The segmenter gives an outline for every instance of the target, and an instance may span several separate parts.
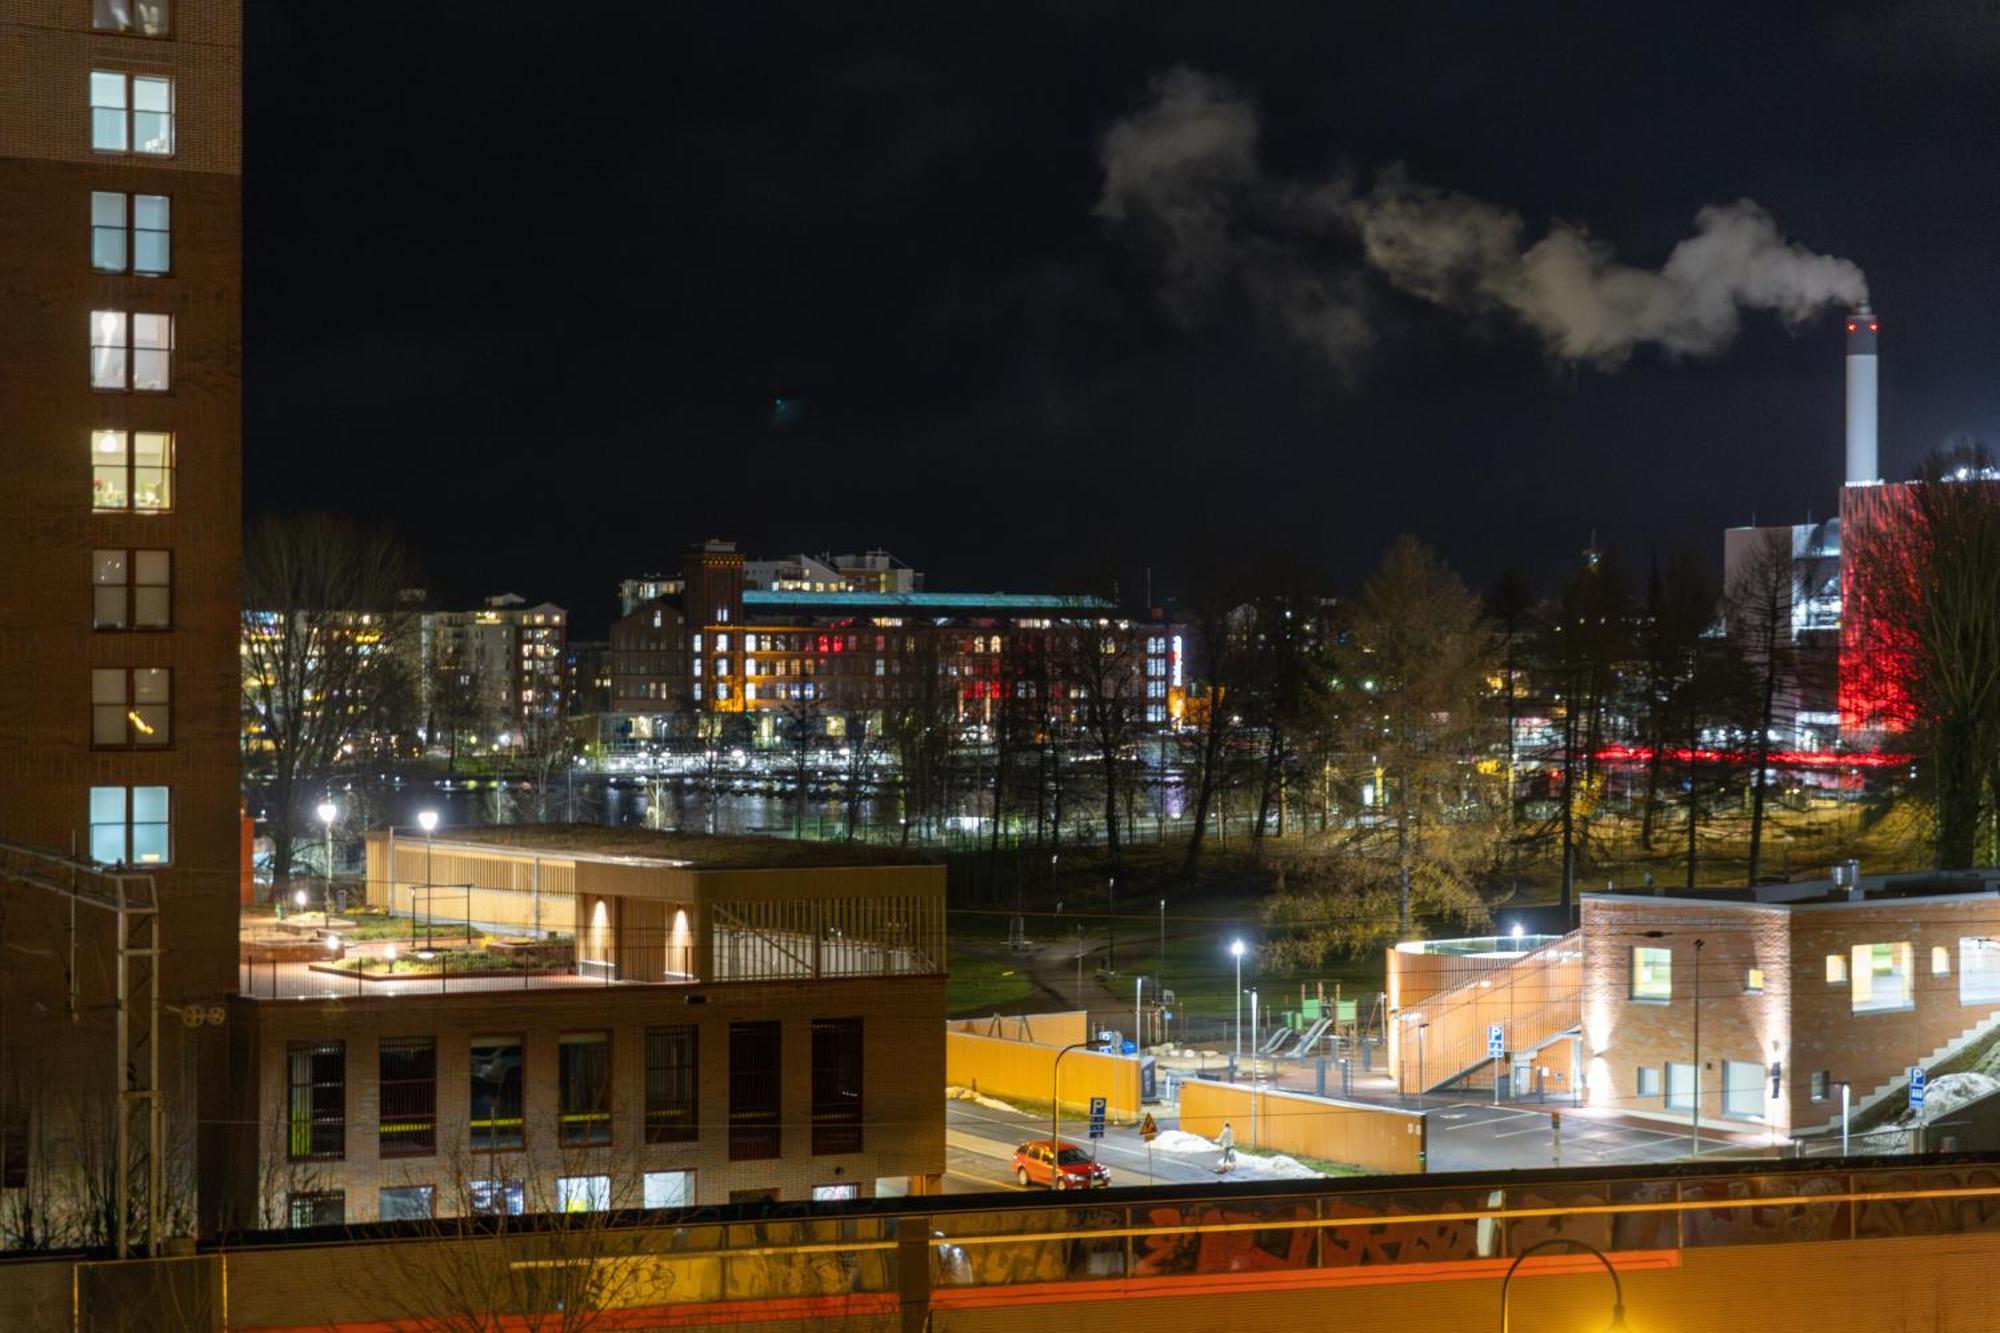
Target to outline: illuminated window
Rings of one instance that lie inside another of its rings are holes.
[[[692,1170],[646,1171],[642,1178],[643,1206],[647,1208],[668,1208],[692,1206],[696,1202],[695,1185],[695,1174]]]
[[[610,1194],[610,1180],[608,1175],[587,1175],[557,1178],[558,1210],[565,1213],[599,1211],[608,1211],[611,1205]]]
[[[98,511],[164,511],[173,508],[174,436],[165,432],[98,430],[91,435],[92,507]]]
[[[151,748],[167,746],[171,741],[171,670],[163,668],[120,668],[94,668],[91,673],[92,699],[92,743],[94,748]]]
[[[91,787],[89,799],[91,860],[104,864],[159,865],[169,861],[169,789],[163,786],[127,787]]]
[[[854,1182],[812,1186],[811,1197],[813,1201],[839,1201],[859,1198],[859,1184]]]
[[[429,1220],[434,1214],[434,1187],[429,1185],[383,1188],[379,1192],[378,1219],[385,1222]]]
[[[344,1191],[297,1191],[287,1195],[288,1226],[293,1229],[342,1225],[344,1221]]]
[[[92,0],[92,26],[94,30],[123,33],[147,37],[164,37],[170,33],[169,20],[170,12],[168,0]]]
[[[1751,993],[1761,993],[1765,987],[1765,977],[1763,969],[1751,966],[1746,972],[1744,986],[1745,991]]]
[[[91,312],[91,385],[96,389],[161,393],[170,387],[173,343],[173,321],[170,315],[99,310]]]
[[[470,1211],[476,1214],[518,1216],[525,1213],[525,1189],[523,1181],[506,1179],[474,1179],[467,1184],[467,1194]]]
[[[1672,955],[1670,949],[1642,946],[1632,948],[1631,971],[1631,999],[1652,1001],[1669,1001],[1672,995]]]
[[[1945,946],[1934,946],[1931,951],[1931,972],[1933,976],[1949,976],[1951,972],[1950,951]]]
[[[1911,984],[1912,946],[1906,942],[1855,945],[1851,950],[1851,1011],[1857,1013],[1908,1009],[1914,1004]]]
[[[170,271],[170,204],[167,196],[105,192],[91,193],[92,264],[95,269],[105,272],[159,275]]]
[[[1844,984],[1847,979],[1847,959],[1845,955],[1837,954],[1828,954],[1825,959],[1825,977],[1828,984]]]
[[[1722,1113],[1725,1117],[1744,1119],[1761,1119],[1764,1113],[1764,1069],[1762,1065],[1752,1062],[1725,1060],[1723,1064]]]
[[[98,151],[159,156],[171,155],[174,150],[174,87],[169,78],[133,75],[118,71],[92,70],[88,79],[92,117],[92,147]]]
[[[102,630],[163,629],[171,624],[171,553],[164,550],[99,549],[92,552],[93,628]]]

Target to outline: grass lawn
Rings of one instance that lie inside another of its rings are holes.
[[[948,980],[947,1011],[952,1015],[987,1013],[1003,1010],[1034,993],[1034,988],[1015,960],[989,959],[956,955],[951,960]]]

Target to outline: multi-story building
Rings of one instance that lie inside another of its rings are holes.
[[[423,616],[421,640],[427,716],[435,717],[453,706],[441,697],[446,691],[476,701],[467,714],[485,719],[485,725],[501,732],[565,716],[565,656],[567,611],[548,602],[531,606],[515,594],[489,597],[478,611],[432,612]]]
[[[424,921],[422,940],[372,958],[375,979],[277,955],[248,962],[230,1026],[239,1068],[258,1071],[239,1087],[233,1120],[258,1129],[235,1137],[231,1195],[238,1216],[267,1227],[444,1215],[935,1193],[945,1162],[939,1090],[944,1084],[945,902],[942,867],[781,842],[684,838],[606,829],[561,831],[516,827],[424,835],[392,830],[368,837],[369,903]],[[462,945],[488,931],[521,941],[513,953],[476,964]]]
[[[613,711],[652,718],[678,711],[763,717],[808,709],[830,715],[891,711],[940,692],[954,716],[968,726],[989,727],[1009,700],[1025,704],[1036,715],[1074,711],[1091,688],[1114,699],[1144,729],[1176,725],[1184,696],[1184,632],[1177,626],[1119,611],[1099,598],[1052,595],[752,587],[749,564],[730,542],[711,541],[689,550],[679,598],[650,601],[613,625]]]
[[[240,4],[226,0],[0,0],[0,438],[0,841],[70,857],[75,867],[46,882],[128,897],[121,941],[107,912],[81,911],[33,882],[34,851],[11,852],[0,888],[9,947],[0,980],[0,1187],[15,1243],[101,1242],[106,1212],[81,1206],[72,1172],[105,1169],[111,1142],[146,1144],[150,1109],[165,1115],[166,1160],[153,1163],[176,1194],[165,1224],[192,1229],[192,1199],[211,1177],[194,1162],[194,1125],[220,1127],[221,1041],[201,1020],[232,986],[239,851],[238,785],[241,388]],[[163,1024],[130,1003],[156,969]],[[92,877],[87,863],[142,878]]]
[[[610,708],[611,674],[609,641],[572,641],[567,643],[563,656],[564,672],[564,711],[567,716],[584,717],[604,713]]]

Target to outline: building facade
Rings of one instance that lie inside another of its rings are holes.
[[[132,966],[158,969],[165,1013],[206,1015],[231,986],[240,839],[238,781],[241,391],[241,11],[235,0],[7,0],[0,4],[0,473],[0,840],[104,867],[144,871],[157,898],[158,950],[127,953]],[[144,1087],[153,1052],[122,1062],[114,1052],[113,927],[89,910],[71,933],[70,905],[12,875],[4,885],[7,937],[24,942],[0,970],[0,1194],[15,1219],[28,1206],[38,1220],[7,1243],[101,1240],[64,1185],[66,1171],[102,1158],[123,1093],[164,1100],[176,1228],[193,1229],[196,1118],[215,1124],[222,1055],[215,1034],[174,1019],[156,1034],[163,1068],[187,1071],[168,1086]],[[59,942],[74,938],[79,966],[67,968]]]
[[[516,594],[490,596],[478,610],[429,612],[422,617],[421,645],[426,716],[434,718],[457,707],[491,731],[518,732],[521,728],[565,717],[567,610],[549,603],[530,606]],[[447,729],[433,723],[432,733]]]

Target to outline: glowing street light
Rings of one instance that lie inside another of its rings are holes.
[[[1235,961],[1235,1054],[1239,1062],[1242,1055],[1242,982],[1241,977],[1242,959],[1246,950],[1244,942],[1240,938],[1231,942],[1230,951]]]
[[[338,815],[337,807],[330,797],[317,804],[316,812],[323,825],[325,837],[322,911],[325,916],[331,916],[332,829]]]
[[[431,944],[431,910],[433,857],[434,853],[433,835],[440,819],[435,810],[423,810],[418,815],[418,822],[426,836],[426,875],[425,884],[426,928],[425,951],[429,953]]]
[[[1605,1327],[1605,1333],[1631,1333],[1626,1323],[1621,1281],[1609,1258],[1595,1246],[1583,1241],[1567,1237],[1550,1237],[1527,1247],[1514,1259],[1503,1278],[1500,1294],[1501,1333],[1510,1333],[1509,1302],[1511,1281],[1524,1260],[1537,1252],[1553,1246],[1567,1246],[1592,1254],[1604,1267],[1613,1284],[1614,1294],[1610,1321]]]

